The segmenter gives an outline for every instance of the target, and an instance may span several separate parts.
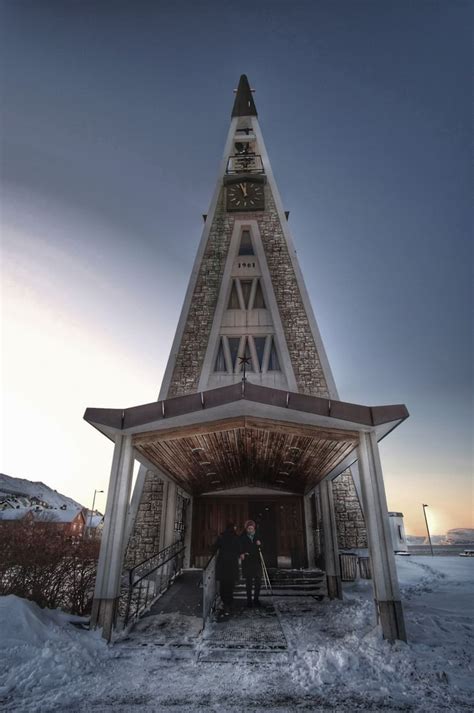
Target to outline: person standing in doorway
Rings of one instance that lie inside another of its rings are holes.
[[[228,522],[224,531],[218,537],[213,547],[213,552],[217,551],[216,572],[216,578],[220,584],[219,591],[223,606],[223,610],[224,616],[229,616],[232,609],[235,583],[239,577],[239,570],[238,566],[240,550],[240,543],[239,538],[236,532],[236,525],[232,522]]]
[[[256,526],[254,520],[248,520],[244,526],[244,531],[240,538],[240,557],[242,564],[242,574],[246,581],[247,607],[257,606],[261,606],[259,599],[262,575],[262,570],[260,550],[262,544],[260,539],[256,536]]]

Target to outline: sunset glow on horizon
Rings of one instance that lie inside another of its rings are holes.
[[[49,230],[40,237],[21,233],[11,226],[4,232],[4,253],[3,332],[3,388],[4,435],[3,471],[9,475],[41,481],[88,506],[95,488],[107,490],[113,445],[81,419],[87,406],[120,408],[156,400],[178,317],[179,296],[171,309],[158,309],[153,325],[153,311],[148,308],[140,317],[141,331],[133,342],[122,339],[132,325],[124,322],[122,304],[111,305],[105,296],[117,291],[117,286],[100,279],[96,266],[58,250],[43,237],[58,228],[50,213],[39,211],[34,222],[37,230],[50,222]],[[443,534],[452,527],[473,527],[468,461],[456,474],[449,472],[451,456],[447,454],[426,455],[422,466],[417,462],[421,447],[406,449],[405,440],[413,427],[412,417],[380,445],[389,509],[403,512],[408,534],[426,535],[421,503],[429,500],[428,516],[432,534]],[[98,235],[105,228],[89,223],[88,230]],[[104,510],[106,493],[97,496],[97,506]],[[56,279],[52,281],[50,266],[53,262]],[[177,276],[183,286],[183,295],[186,275]],[[97,304],[97,314],[90,310]],[[28,435],[25,449],[25,428]]]
[[[209,13],[201,34],[196,32],[197,10],[190,10],[177,35],[174,9],[164,16],[151,4],[143,18],[97,6],[91,24],[87,4],[78,3],[74,22],[48,8],[9,3],[10,29],[2,50],[8,55],[2,165],[2,449],[0,470],[10,476],[43,482],[90,508],[94,489],[107,490],[113,444],[81,419],[87,406],[123,408],[156,400],[176,328],[224,146],[235,82],[242,71],[248,71],[276,180],[288,210],[300,264],[342,401],[373,405],[405,402],[411,417],[380,444],[389,510],[404,512],[406,533],[426,535],[422,504],[426,502],[431,534],[445,534],[448,529],[474,527],[472,431],[473,418],[471,250],[470,246],[469,73],[463,46],[446,41],[452,7],[438,18],[435,10],[427,30],[422,11],[406,7],[407,22],[393,23],[374,6],[364,24],[346,3],[350,32],[328,6],[310,7],[295,18],[294,34],[303,40],[289,49],[284,8],[275,6],[271,33],[259,34],[268,19],[260,7],[241,47],[229,47],[229,29],[239,20],[239,11],[229,8],[222,18]],[[104,511],[106,493],[97,496],[96,506]],[[131,16],[138,27],[130,37]]]

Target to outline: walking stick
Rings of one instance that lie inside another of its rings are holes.
[[[265,562],[263,556],[261,549],[259,547],[259,552],[262,566],[262,570],[264,582],[266,589],[270,591],[270,594],[273,598],[273,593],[270,580]]]

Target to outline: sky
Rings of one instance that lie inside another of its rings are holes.
[[[466,1],[328,1],[192,2],[3,0],[1,4],[1,244],[2,472],[41,481],[89,506],[95,489],[107,490],[113,446],[81,419],[87,406],[125,407],[156,400],[211,196],[229,125],[235,87],[242,72],[249,76],[272,167],[284,202],[305,280],[342,400],[365,404],[406,403],[411,417],[380,445],[389,509],[405,512],[405,527],[410,534],[424,534],[422,503],[427,503],[431,532],[442,535],[448,528],[473,526],[472,217],[470,39],[473,7]],[[98,494],[96,504],[103,509],[106,495]]]

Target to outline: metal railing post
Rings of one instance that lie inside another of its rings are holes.
[[[165,591],[182,571],[182,564],[184,557],[185,546],[182,540],[178,540],[132,568],[129,573],[129,587],[124,624],[128,624],[131,618],[137,620],[144,609]],[[134,597],[136,598],[133,617],[131,615],[132,605]],[[142,594],[144,590],[145,601],[142,607]],[[146,589],[144,584],[146,579]],[[152,593],[150,598],[150,588]]]

